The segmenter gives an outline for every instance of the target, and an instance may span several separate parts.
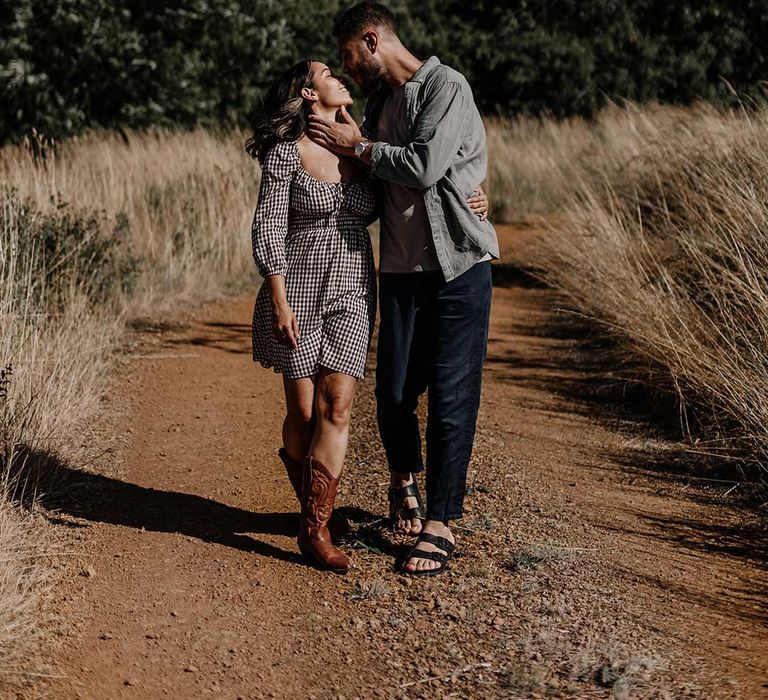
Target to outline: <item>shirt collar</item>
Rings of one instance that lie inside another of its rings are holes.
[[[436,56],[432,56],[427,59],[407,81],[402,86],[412,82],[419,83],[423,83],[429,73],[440,64],[440,59]],[[385,82],[380,81],[379,85],[369,97],[369,102],[374,96],[383,97],[391,92],[392,89]]]
[[[440,64],[440,59],[436,56],[432,56],[425,61],[407,82],[416,82],[423,83],[427,76],[434,68]]]

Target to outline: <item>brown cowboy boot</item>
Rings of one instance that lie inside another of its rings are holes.
[[[312,559],[321,567],[337,573],[346,573],[351,565],[351,560],[343,551],[333,545],[327,525],[331,516],[339,481],[330,474],[324,465],[310,455],[305,458],[303,477],[303,497],[298,539],[298,545],[301,552]]]
[[[303,472],[303,467],[302,463],[291,458],[283,446],[278,450],[278,455],[284,464],[291,484],[299,502],[301,505],[302,500],[301,495]],[[341,515],[334,511],[328,524],[328,528],[333,540],[337,539],[346,535],[350,532],[350,527],[348,521]]]

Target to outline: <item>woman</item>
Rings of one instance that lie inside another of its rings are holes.
[[[302,508],[298,539],[299,550],[323,568],[345,574],[352,560],[332,542],[329,524],[336,535],[344,528],[341,520],[330,522],[347,447],[350,415],[357,380],[362,378],[375,318],[376,288],[372,248],[367,226],[376,218],[376,201],[366,168],[356,159],[340,157],[306,137],[309,113],[333,120],[342,117],[353,100],[343,83],[320,61],[301,61],[280,76],[269,91],[262,116],[245,148],[262,163],[262,180],[252,229],[253,257],[265,282],[258,292],[253,319],[253,360],[282,373],[287,407],[282,433],[283,445],[279,453]],[[473,208],[484,214],[488,200],[473,197]]]

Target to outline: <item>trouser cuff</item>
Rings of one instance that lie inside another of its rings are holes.
[[[404,464],[408,464],[403,460],[399,460],[396,462],[397,468],[394,467],[388,462],[389,471],[393,473],[404,474],[408,473],[417,474],[423,472],[425,468],[423,462],[418,462],[408,467],[403,467]]]
[[[441,521],[456,520],[463,518],[463,511],[452,511],[448,513],[436,513],[432,511],[428,511],[427,514],[426,519],[429,520]]]

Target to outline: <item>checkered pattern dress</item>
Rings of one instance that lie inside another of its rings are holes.
[[[373,188],[369,181],[361,183],[330,183],[317,180],[302,167],[296,142],[281,142],[272,148],[263,160],[261,186],[252,228],[253,256],[263,278],[276,273],[285,276],[287,297],[299,325],[299,346],[295,351],[275,339],[272,328],[273,317],[268,284],[262,284],[256,300],[253,319],[253,360],[290,378],[313,376],[320,366],[362,379],[374,323],[376,306],[376,282],[371,241],[366,226],[376,218],[376,202]]]

